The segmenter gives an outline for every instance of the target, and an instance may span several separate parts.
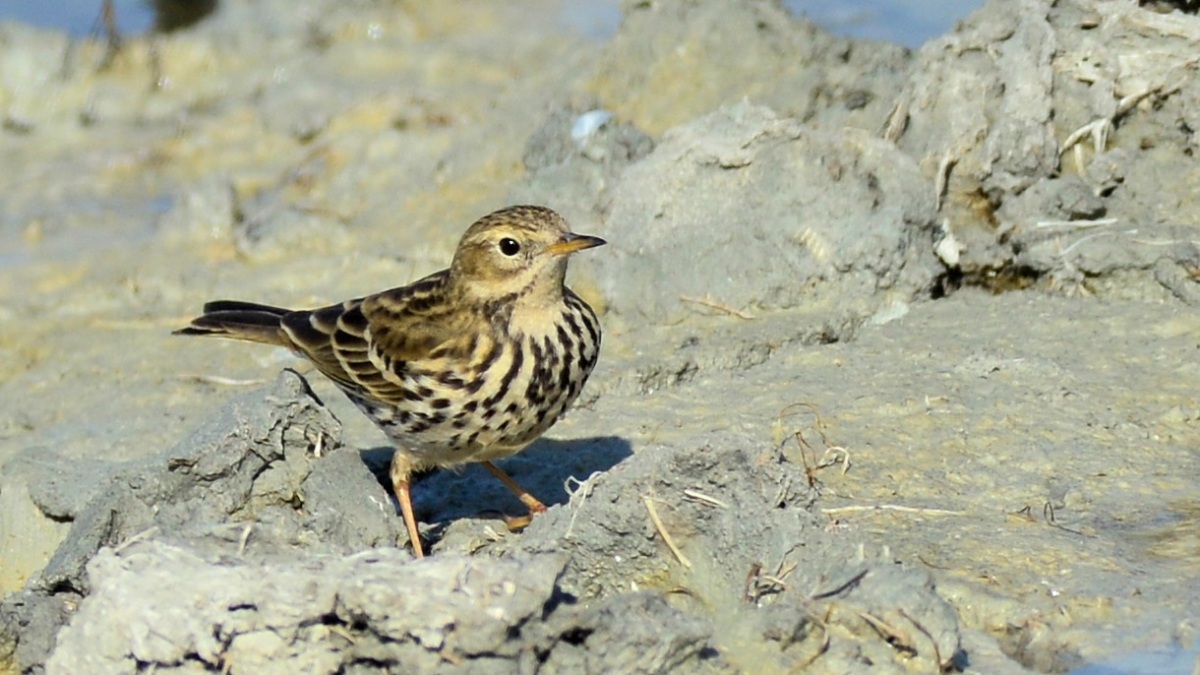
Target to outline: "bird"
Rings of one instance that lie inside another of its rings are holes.
[[[562,215],[543,206],[517,205],[478,218],[461,236],[449,267],[403,286],[311,310],[293,310],[250,302],[219,300],[204,304],[202,314],[174,334],[219,337],[285,347],[311,362],[383,431],[395,448],[388,473],[416,559],[425,557],[411,502],[411,475],[417,471],[479,462],[511,490],[529,510],[529,515],[509,522],[515,530],[547,507],[492,462],[521,451],[551,427],[577,398],[598,360],[602,328],[594,310],[564,283],[570,255],[606,244],[600,237],[573,233]]]

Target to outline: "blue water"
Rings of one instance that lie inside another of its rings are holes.
[[[100,13],[101,0],[0,0],[0,20],[15,20],[41,27],[64,31],[73,36],[86,36],[96,30]],[[115,0],[114,5],[118,28],[124,33],[139,33],[148,29],[153,23],[153,11],[149,2],[141,0]]]
[[[982,4],[983,0],[785,0],[785,5],[795,14],[808,17],[836,34],[896,42],[914,48],[950,30],[956,22]],[[101,0],[0,0],[0,20],[16,20],[43,27],[64,31],[74,36],[84,36],[94,31],[98,22]],[[589,37],[604,39],[616,30],[621,16],[616,2],[605,0],[564,0],[565,23]],[[149,0],[114,0],[118,28],[125,33],[140,33],[153,24],[153,13]]]
[[[960,20],[982,5],[984,0],[784,0],[784,4],[795,14],[805,16],[836,34],[859,38],[891,41],[911,47],[918,47],[929,40],[945,34]]]
[[[1149,651],[1123,656],[1101,664],[1092,664],[1070,671],[1069,675],[1190,675],[1200,671],[1200,649],[1189,649],[1175,648],[1161,651]]]

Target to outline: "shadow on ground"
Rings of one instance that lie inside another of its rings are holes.
[[[540,439],[519,454],[496,463],[511,477],[549,507],[568,503],[567,482],[573,478],[581,482],[594,473],[607,471],[633,454],[629,440],[614,436],[603,436],[577,439]],[[413,487],[414,508],[420,522],[432,523],[499,513],[522,516],[527,510],[514,495],[480,465],[472,464],[456,469],[437,469],[418,475]],[[391,495],[388,468],[393,451],[392,447],[382,446],[361,451],[362,460]]]

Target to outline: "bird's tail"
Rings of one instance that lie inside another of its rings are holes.
[[[172,332],[177,335],[190,335],[215,336],[281,346],[290,346],[290,342],[281,327],[281,319],[292,311],[288,309],[239,301],[222,300],[205,303],[202,316],[193,319],[189,326]]]

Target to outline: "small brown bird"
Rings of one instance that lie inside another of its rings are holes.
[[[459,242],[450,267],[405,286],[318,309],[297,311],[239,301],[215,301],[204,305],[203,314],[175,334],[210,335],[288,347],[329,377],[397,446],[389,472],[416,557],[424,557],[410,498],[410,476],[415,470],[480,462],[520,498],[533,515],[547,508],[491,462],[519,452],[546,431],[578,396],[597,360],[602,335],[595,312],[564,284],[569,254],[606,243],[598,237],[573,234],[560,214],[540,206],[515,206],[489,214],[470,226]]]

